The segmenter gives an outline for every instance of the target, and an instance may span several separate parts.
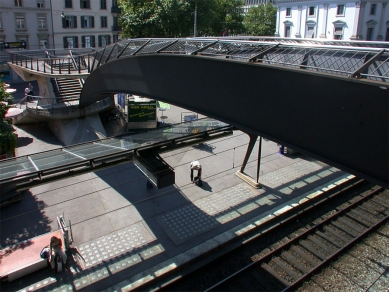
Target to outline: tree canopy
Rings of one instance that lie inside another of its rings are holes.
[[[243,19],[243,15],[239,12],[243,4],[243,0],[156,0],[152,1],[146,0],[119,0],[119,4],[122,11],[121,20],[121,24],[123,28],[123,36],[135,38],[144,37],[186,37],[194,35],[194,28],[195,8],[197,5],[197,26],[198,36],[219,36],[222,30],[228,30],[232,33],[236,34],[244,32]]]
[[[5,119],[5,115],[10,107],[9,104],[13,102],[13,97],[8,93],[6,92],[4,84],[0,79],[0,152],[5,152],[16,147],[16,135],[12,132],[15,131],[7,119]]]
[[[274,36],[275,31],[276,27],[276,21],[277,9],[272,4],[269,3],[265,4],[261,4],[256,7],[256,6],[251,7],[248,11],[244,18],[244,25],[246,29],[246,33],[250,35],[267,36]]]

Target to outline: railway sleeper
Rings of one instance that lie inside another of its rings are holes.
[[[335,226],[337,228],[341,230],[352,237],[355,238],[359,235],[354,229],[347,228],[342,225],[338,222],[331,222],[331,224]]]
[[[273,258],[274,263],[282,269],[289,277],[293,278],[293,282],[300,278],[303,274],[302,272],[298,270],[296,266],[292,265],[290,266],[284,261],[280,258]],[[298,271],[294,271],[291,267],[292,267]]]
[[[377,217],[382,216],[384,215],[380,212],[372,208],[369,208],[367,204],[366,203],[363,205],[358,206],[358,210],[359,209],[366,213],[367,214],[372,215],[370,216]]]
[[[268,265],[265,262],[263,265],[262,263],[262,268],[268,272],[270,274],[276,279],[286,286],[290,286],[291,284],[290,282],[283,278],[275,271]]]
[[[353,213],[354,211],[356,212],[362,216],[363,215],[365,219],[373,224],[377,223],[381,218],[382,220],[383,215],[378,213],[374,215],[368,212],[362,208],[358,207],[358,208],[352,211]]]
[[[371,200],[366,202],[362,205],[362,206],[368,209],[371,209],[379,213],[385,214],[384,212],[388,209],[384,207],[378,203]]]
[[[327,258],[337,250],[337,248],[323,238],[318,237],[314,236],[309,236],[308,238],[315,244],[319,247],[323,249],[327,254]]]
[[[316,256],[323,261],[323,260],[327,259],[327,256],[325,255],[320,251],[309,243],[310,242],[305,241],[301,241],[300,244],[301,245],[310,252]]]
[[[343,245],[338,242],[334,239],[320,231],[317,231],[316,234],[322,238],[326,240],[338,248],[340,248],[345,245],[343,243]],[[342,240],[341,240],[342,242],[344,241]]]
[[[358,222],[360,224],[367,228],[370,228],[373,224],[374,226],[374,221],[373,223],[368,220],[362,216],[358,213],[356,212],[352,212],[352,211],[348,213],[347,216],[351,219]]]
[[[357,236],[365,231],[358,223],[354,221],[350,222],[350,218],[349,220],[345,217],[342,217],[338,218],[338,221],[352,229],[359,233],[355,236]]]
[[[308,255],[308,251],[305,250],[299,246],[293,246],[292,249],[297,254],[302,258],[312,265],[313,266],[317,266],[319,263],[320,265],[320,260],[315,256],[311,255],[313,256]]]
[[[306,264],[302,262],[288,251],[282,253],[282,259],[289,263],[289,264],[294,266],[299,270],[303,272],[304,274],[309,272],[312,268],[312,266],[308,263]],[[309,265],[309,267],[306,266]]]
[[[349,234],[350,238],[348,238],[339,233],[344,230],[342,230],[338,229],[337,231],[337,227],[334,227],[330,225],[322,227],[324,230],[330,233],[334,236],[342,240],[345,244],[351,241],[354,238],[350,235]]]
[[[389,204],[385,199],[380,196],[377,196],[373,198],[373,202],[378,203],[376,204],[380,204],[388,209],[389,208]]]

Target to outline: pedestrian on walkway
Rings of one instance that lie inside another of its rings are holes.
[[[36,98],[33,98],[34,94],[33,91],[33,87],[31,83],[30,82],[28,86],[30,90],[30,96],[31,100],[34,99]]]
[[[27,87],[25,89],[25,97],[27,101],[30,101],[30,97],[31,99],[30,94],[30,89],[31,88]]]
[[[202,167],[199,161],[192,161],[190,165],[191,172],[190,177],[191,177],[191,181],[193,184],[196,179],[201,180],[202,168]],[[193,171],[196,170],[197,170],[197,176],[195,177],[193,177]]]

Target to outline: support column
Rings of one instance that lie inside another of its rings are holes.
[[[280,36],[279,33],[280,17],[280,8],[281,7],[277,6],[277,13],[276,26],[276,30],[274,34],[275,37],[279,37]]]
[[[319,37],[322,38],[326,38],[327,28],[328,9],[329,4],[324,4],[323,7],[324,8],[323,11],[323,18],[321,34]]]
[[[355,6],[354,17],[353,26],[352,37],[351,35],[350,40],[357,40],[358,38],[358,29],[360,13],[361,9],[360,10],[361,2],[355,2]]]
[[[385,16],[385,11],[387,4],[388,3],[382,3],[382,7],[380,19],[379,21],[378,34],[377,40],[380,41],[381,41],[385,38],[383,37],[384,33],[382,31],[383,24],[385,23],[384,14]]]
[[[302,10],[302,6],[298,6],[298,14],[297,29],[297,34],[296,32],[295,37],[300,38],[301,36],[301,18]]]
[[[257,167],[257,177],[256,181],[252,178],[243,172],[246,166],[254,146],[256,142],[257,137],[256,135],[248,134],[250,139],[244,159],[242,164],[241,169],[236,172],[236,175],[249,184],[253,187],[255,188],[259,188],[261,186],[258,182],[259,178],[260,160],[261,154],[260,156],[262,145],[261,141],[262,139],[260,138],[258,162]]]
[[[357,32],[358,40],[363,40],[364,38],[362,34],[362,30],[363,26],[364,18],[366,3],[367,2],[362,2],[361,5],[360,12],[360,16],[358,24],[358,30]]]

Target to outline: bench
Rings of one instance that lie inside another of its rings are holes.
[[[61,216],[56,219],[61,229],[46,234],[29,239],[9,247],[0,250],[0,281],[12,281],[41,269],[47,267],[48,261],[40,257],[40,253],[44,247],[50,244],[51,237],[54,236],[61,238],[63,245],[63,249],[65,252],[72,240],[67,239],[68,234],[66,225],[64,229],[63,222],[61,222]]]

